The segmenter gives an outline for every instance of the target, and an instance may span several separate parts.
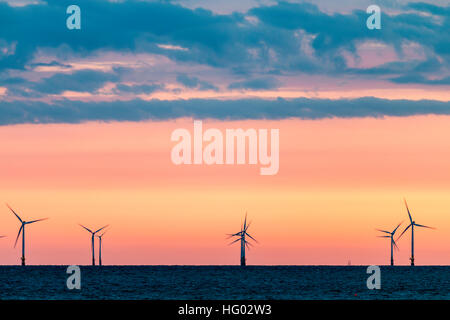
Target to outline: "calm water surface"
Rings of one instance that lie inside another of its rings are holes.
[[[101,267],[81,266],[81,290],[68,290],[66,286],[67,277],[66,270],[67,266],[0,266],[0,299],[450,299],[450,267],[409,267],[405,266],[389,267],[381,267],[381,290],[368,290],[366,286],[368,275],[366,271],[367,267],[357,266],[251,266],[244,268],[236,266],[105,266]]]

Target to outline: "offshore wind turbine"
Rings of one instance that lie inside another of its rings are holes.
[[[31,224],[40,221],[46,220],[49,218],[37,219],[39,220],[26,221],[22,220],[18,214],[7,204],[6,203],[7,206],[18,219],[20,221],[21,225],[15,242],[14,247],[16,247],[18,239],[19,239],[21,232],[22,234],[22,250],[21,265],[24,266],[26,265],[25,260],[25,227],[27,224]]]
[[[241,226],[241,230],[238,232],[233,234],[229,234],[229,238],[235,237],[239,237],[233,241],[228,245],[230,245],[236,242],[240,241],[241,246],[241,250],[240,265],[245,267],[246,263],[246,258],[245,254],[246,246],[248,249],[251,244],[249,241],[247,241],[246,237],[248,237],[256,242],[258,241],[252,237],[247,231],[251,223],[247,224],[247,213],[246,213],[243,225]]]
[[[408,214],[410,222],[410,223],[404,230],[397,239],[397,241],[401,238],[404,233],[411,227],[411,255],[410,259],[411,263],[411,266],[414,266],[414,227],[420,227],[424,228],[435,229],[435,228],[419,224],[418,224],[413,220],[409,209],[405,198],[404,201]]]
[[[383,230],[377,229],[376,230],[381,232],[389,234],[390,235],[377,236],[379,237],[386,238],[390,238],[391,248],[391,266],[394,266],[394,255],[393,257],[394,246],[398,251],[399,249],[393,238],[395,233],[400,226],[401,224],[400,222],[397,227],[391,232]]]
[[[110,229],[106,230],[100,235],[97,235],[97,236],[99,239],[99,266],[103,265],[102,264],[102,238],[104,235],[104,234]]]
[[[95,266],[95,248],[94,244],[95,234],[97,233],[108,226],[109,225],[106,225],[103,227],[95,231],[95,232],[80,224],[79,225],[83,228],[87,230],[87,231],[91,233],[92,237],[91,239],[92,253],[92,265]]]

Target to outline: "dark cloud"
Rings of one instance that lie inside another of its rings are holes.
[[[436,79],[429,79],[424,77],[420,75],[405,75],[407,76],[403,76],[390,79],[392,82],[405,84],[408,83],[424,84],[431,85],[450,85],[450,76],[444,78]]]
[[[24,78],[16,76],[10,76],[9,74],[5,74],[0,76],[0,87],[4,87],[8,90],[6,92],[8,97],[12,96],[16,97],[27,98],[35,98],[43,96],[31,88],[35,83],[28,80]]]
[[[199,119],[210,118],[224,120],[257,119],[282,119],[286,118],[317,119],[339,117],[347,118],[352,117],[374,117],[423,115],[427,114],[450,115],[450,102],[446,102],[423,100],[419,101],[399,100],[388,100],[367,97],[369,98],[335,100],[309,99],[302,98],[286,100],[280,98],[276,100],[251,99],[231,100],[205,100],[199,99],[168,101],[153,100],[149,101],[140,100],[105,102],[85,102],[64,100],[49,104],[41,102],[26,102],[22,101],[8,102],[0,101],[0,125],[6,125],[28,123],[78,123],[88,121],[128,121],[165,120],[183,117],[191,117]]]
[[[78,0],[77,5],[81,8],[82,22],[81,30],[67,30],[66,25],[66,9],[73,1],[49,0],[44,3],[19,7],[11,7],[5,3],[0,3],[0,38],[10,43],[16,42],[15,53],[0,60],[0,68],[22,68],[32,57],[37,48],[55,48],[65,45],[78,54],[85,55],[97,50],[113,50],[154,52],[167,54],[176,59],[185,60],[196,60],[211,64],[218,64],[217,58],[224,55],[229,49],[228,45],[236,33],[236,22],[243,19],[232,16],[224,16],[214,15],[209,11],[201,9],[192,10],[170,3],[135,1],[112,2],[104,0]],[[157,43],[172,43],[190,48],[187,53],[160,49]],[[211,58],[200,57],[199,53],[204,50],[211,54]]]
[[[81,70],[70,74],[65,74],[59,73],[47,78],[42,79],[41,81],[32,85],[33,89],[41,93],[50,94],[58,94],[67,91],[86,92],[93,93],[104,86],[108,82],[118,81],[119,77],[113,73],[102,72],[91,70]]]
[[[188,88],[194,88],[198,86],[198,78],[194,77],[190,77],[186,75],[182,74],[177,76],[177,82],[181,83],[183,85]]]
[[[376,67],[368,68],[349,68],[346,70],[350,73],[368,75],[387,75],[398,74],[417,75],[423,73],[432,73],[440,70],[442,66],[440,62],[435,58],[431,58],[423,61],[419,60],[402,61],[398,61],[385,63]]]
[[[69,91],[95,93],[108,82],[116,82],[119,80],[119,76],[114,72],[104,72],[92,70],[81,70],[71,73],[58,73],[46,78],[43,78],[38,81],[32,81],[19,77],[0,77],[0,86],[6,87],[8,96],[33,97],[41,97],[48,94],[58,94]]]
[[[254,78],[256,79],[252,79],[241,81],[231,83],[228,87],[230,89],[245,89],[264,90],[268,90],[278,88],[280,85],[279,81],[273,78]]]
[[[267,24],[284,29],[296,30],[300,29],[316,36],[312,44],[314,49],[320,54],[331,53],[340,48],[354,50],[356,42],[364,40],[375,40],[393,45],[398,48],[404,40],[415,41],[430,48],[435,48],[439,42],[449,42],[448,33],[438,34],[439,31],[444,31],[446,27],[430,17],[414,13],[403,13],[393,16],[383,13],[382,18],[382,29],[375,31],[365,28],[365,22],[368,16],[364,10],[356,10],[349,14],[339,14],[329,15],[322,12],[315,5],[308,3],[296,3],[280,2],[275,5],[251,9],[250,12]],[[445,8],[428,5],[426,7],[447,10]],[[426,35],[434,35],[429,38],[422,38]],[[447,24],[449,16],[447,11],[446,18]]]
[[[257,74],[307,73],[322,74],[338,77],[354,71],[347,67],[343,55],[344,50],[356,55],[356,46],[369,39],[393,46],[399,53],[405,41],[417,42],[425,48],[430,59],[437,61],[437,69],[448,72],[450,49],[450,8],[421,3],[410,4],[411,11],[392,15],[382,12],[382,30],[368,30],[365,26],[367,15],[363,9],[344,14],[325,14],[314,4],[279,2],[273,5],[262,5],[245,13],[217,14],[205,9],[190,9],[170,2],[134,1],[78,0],[77,5],[81,6],[82,30],[68,30],[65,26],[66,15],[65,10],[73,1],[49,0],[44,3],[19,7],[12,7],[0,2],[0,39],[15,49],[13,53],[0,57],[0,70],[11,69],[23,69],[32,59],[38,48],[70,48],[73,54],[86,55],[103,50],[159,53],[177,61],[198,63],[227,69],[250,79]],[[312,37],[312,53],[306,52],[302,44],[306,37]],[[187,50],[168,50],[158,47],[160,43],[183,47]],[[440,17],[425,15],[420,12],[429,12]],[[398,77],[412,73],[409,69]],[[250,15],[257,21],[247,20]],[[387,69],[387,74],[391,74],[392,70]],[[379,68],[374,74],[382,72]]]
[[[1,77],[0,80],[0,86],[18,85],[22,85],[27,83],[29,82],[25,79],[20,77]]]
[[[206,81],[201,80],[196,77],[192,77],[185,74],[181,74],[176,77],[177,82],[188,88],[197,88],[201,90],[212,90],[216,91],[220,90],[217,87],[210,83]]]
[[[437,6],[432,4],[420,2],[412,2],[414,3],[410,3],[405,7],[410,8],[419,11],[423,12],[427,12],[436,15],[449,16],[450,14],[450,7],[445,7]]]
[[[152,93],[156,91],[164,90],[164,86],[160,84],[150,84],[132,85],[118,84],[115,89],[119,94],[122,93],[144,94],[148,94]]]

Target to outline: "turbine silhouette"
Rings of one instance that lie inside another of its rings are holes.
[[[397,239],[397,241],[401,238],[404,233],[411,227],[411,255],[410,260],[411,262],[411,266],[414,266],[414,227],[420,227],[424,228],[435,229],[435,228],[419,224],[418,224],[413,220],[409,209],[405,198],[404,201],[407,211],[409,217],[410,223],[404,230]]]
[[[80,224],[79,225],[86,230],[91,233],[92,237],[91,239],[92,255],[92,265],[95,266],[95,248],[94,244],[95,234],[97,233],[108,226],[109,225],[106,225],[103,227],[99,229],[94,232],[92,231],[86,227]]]
[[[376,230],[381,232],[389,234],[390,235],[377,236],[380,237],[385,238],[389,238],[391,239],[390,244],[391,242],[391,266],[394,266],[394,258],[393,254],[394,248],[398,250],[400,250],[399,249],[396,243],[393,238],[395,233],[402,223],[403,222],[399,223],[397,227],[391,232],[383,230],[377,229]]]
[[[19,239],[21,232],[22,234],[22,250],[21,265],[24,266],[26,265],[25,260],[25,227],[26,225],[45,220],[49,219],[48,218],[38,219],[39,220],[26,221],[22,220],[18,214],[7,204],[6,205],[12,212],[17,218],[20,221],[21,225],[15,242],[14,247],[16,247],[18,239]]]
[[[102,266],[102,238],[106,233],[109,229],[105,230],[101,235],[97,235],[97,236],[99,240],[99,266]]]
[[[256,242],[258,241],[252,237],[247,231],[251,223],[247,224],[247,213],[246,213],[243,225],[242,224],[241,229],[239,232],[232,234],[228,234],[228,238],[237,237],[237,239],[236,239],[229,244],[230,245],[236,242],[240,241],[241,245],[241,250],[240,265],[245,267],[246,263],[246,247],[249,249],[252,244],[248,241],[247,241],[246,237],[248,237]]]

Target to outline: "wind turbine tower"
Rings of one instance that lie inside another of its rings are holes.
[[[16,247],[18,239],[19,239],[21,232],[22,234],[22,250],[21,265],[24,266],[26,265],[25,254],[25,226],[39,221],[47,220],[49,218],[37,219],[39,220],[26,221],[22,220],[18,214],[7,204],[6,203],[7,206],[17,218],[20,221],[21,225],[15,243],[14,247]]]
[[[91,239],[92,259],[92,265],[95,266],[95,248],[94,241],[96,233],[97,233],[108,226],[108,225],[105,226],[95,231],[95,232],[80,224],[80,226],[86,230],[91,233],[92,236]]]
[[[236,242],[240,241],[241,249],[240,265],[245,267],[246,263],[246,246],[248,249],[251,244],[249,241],[247,241],[246,237],[248,237],[256,242],[257,242],[247,231],[251,223],[247,224],[246,219],[247,221],[247,212],[245,216],[244,222],[239,232],[233,234],[229,234],[229,238],[236,237],[238,238],[236,239],[229,244],[230,245]]]
[[[377,236],[379,237],[386,238],[390,238],[391,248],[391,266],[394,266],[394,254],[393,256],[394,247],[398,250],[399,250],[397,245],[394,240],[394,235],[398,228],[400,227],[401,223],[391,232],[387,231],[378,229],[377,230],[381,232],[389,234],[390,235]]]
[[[97,235],[97,236],[99,240],[99,266],[102,266],[102,238],[108,230],[105,230],[101,235]]]
[[[404,233],[410,228],[411,228],[411,255],[410,259],[411,263],[411,267],[415,265],[414,254],[414,227],[420,227],[424,228],[435,229],[435,228],[419,224],[418,224],[413,220],[409,209],[406,201],[404,198],[404,202],[408,213],[410,223],[404,230],[397,239],[397,241],[401,238]]]

